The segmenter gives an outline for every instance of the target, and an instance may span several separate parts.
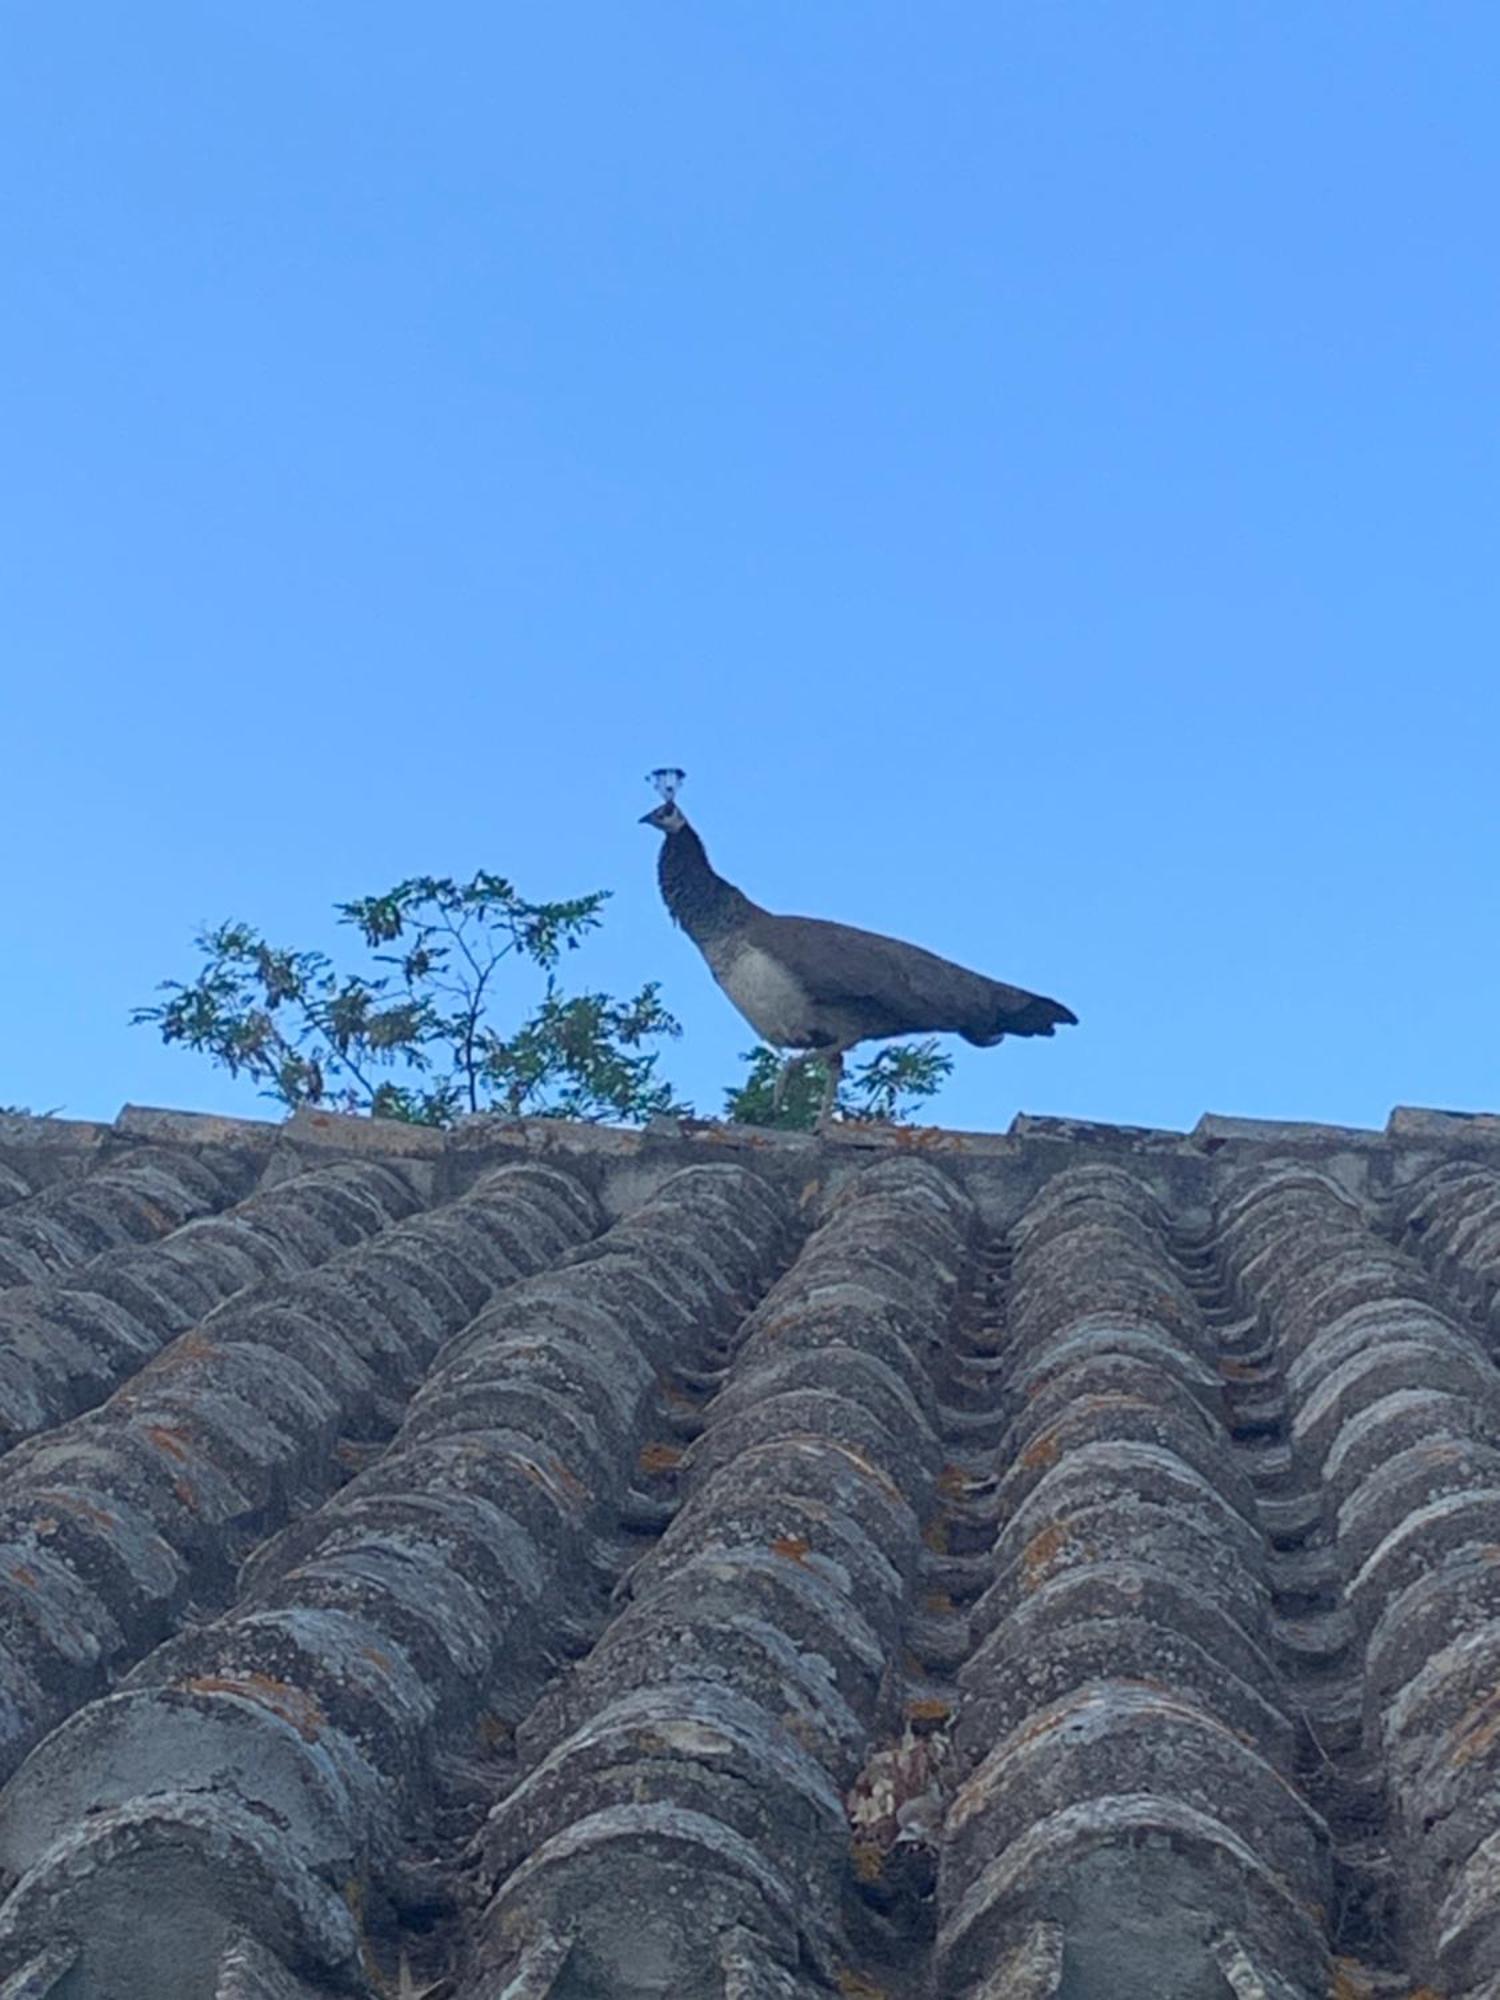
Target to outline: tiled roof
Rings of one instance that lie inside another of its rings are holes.
[[[1500,1119],[1400,1110],[1381,1133],[1208,1117],[1189,1135],[1024,1117],[1004,1136],[854,1127],[825,1141],[697,1125],[633,1132],[475,1121],[448,1135],[314,1115],[278,1126],[130,1110],[112,1125],[0,1120],[0,2000],[328,2000],[338,1994],[494,2000],[929,1998],[933,2000],[1500,2000]]]

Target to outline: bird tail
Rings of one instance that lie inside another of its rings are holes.
[[[988,1009],[985,1020],[961,1031],[967,1042],[980,1047],[993,1046],[1007,1035],[1030,1036],[1051,1036],[1058,1025],[1077,1025],[1077,1016],[1062,1003],[1015,988],[997,984],[993,990],[993,1006]]]

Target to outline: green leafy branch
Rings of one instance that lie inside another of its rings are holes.
[[[905,1122],[917,1105],[934,1096],[950,1072],[954,1061],[933,1039],[916,1043],[888,1045],[844,1075],[836,1099],[836,1111],[847,1122]],[[743,1055],[750,1073],[742,1084],[726,1091],[725,1114],[731,1122],[789,1130],[809,1130],[815,1127],[827,1079],[827,1068],[820,1058],[811,1055],[790,1073],[777,1108],[774,1094],[783,1059],[776,1049],[763,1044]]]
[[[677,1109],[670,1087],[656,1078],[657,1043],[680,1032],[652,983],[624,1003],[600,994],[562,995],[553,976],[559,961],[599,925],[605,892],[557,902],[532,903],[502,877],[482,871],[463,884],[447,877],[413,876],[385,893],[337,905],[340,922],[356,930],[370,956],[368,969],[342,972],[325,952],[274,947],[249,925],[232,921],[198,934],[203,962],[194,980],[163,982],[164,1001],[134,1010],[133,1021],[157,1027],[163,1040],[197,1050],[291,1109],[316,1105],[440,1126],[477,1111],[633,1121]],[[542,996],[511,1035],[501,1034],[489,1017],[499,977],[513,963],[545,974]]]

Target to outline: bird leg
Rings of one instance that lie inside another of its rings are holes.
[[[773,1088],[772,1110],[773,1118],[779,1116],[786,1089],[794,1073],[799,1072],[807,1059],[807,1052],[803,1051],[787,1059],[778,1071]]]
[[[821,1059],[825,1066],[826,1076],[824,1090],[816,1127],[818,1134],[826,1133],[832,1120],[842,1076],[843,1060],[843,1050],[832,1049],[821,1052]]]

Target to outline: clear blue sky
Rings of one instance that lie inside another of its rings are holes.
[[[535,896],[614,889],[609,927],[575,969],[617,990],[656,975],[686,1028],[671,1074],[707,1107],[750,1039],[656,899],[645,770],[685,765],[685,799],[722,870],[765,903],[884,928],[1072,1002],[1084,1024],[1052,1042],[961,1052],[942,1118],[992,1128],[1021,1108],[1175,1126],[1207,1109],[1378,1124],[1393,1102],[1497,1108],[1497,925],[1500,13],[1487,4],[864,1],[415,7],[386,0],[72,8],[13,0],[0,20],[0,577],[7,895],[0,1099],[107,1117],[125,1100],[256,1111],[253,1094],[125,1021],[162,975],[191,970],[194,925],[237,914],[292,944],[329,940],[331,903],[417,871],[507,870]]]

